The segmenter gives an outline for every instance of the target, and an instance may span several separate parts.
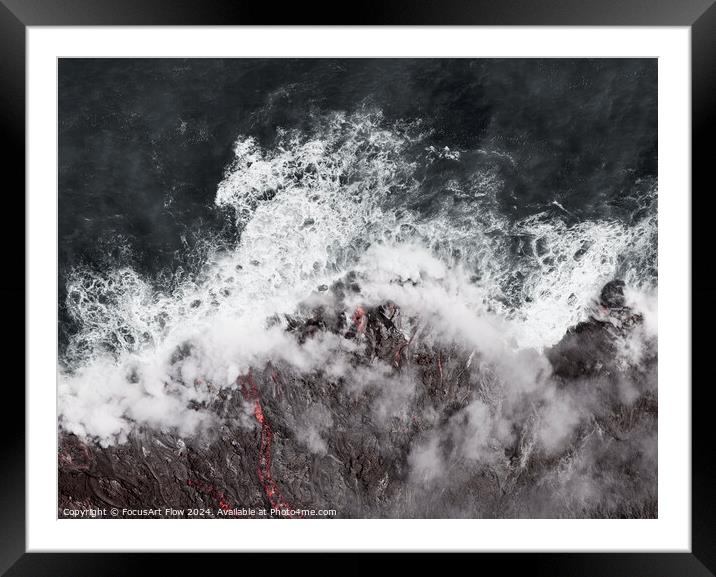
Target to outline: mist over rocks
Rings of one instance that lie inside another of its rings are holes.
[[[336,59],[64,60],[59,71],[59,321],[58,402],[60,511],[104,507],[208,508],[213,516],[235,510],[331,508],[341,517],[656,517],[657,325],[657,67],[654,59]]]
[[[387,122],[381,110],[363,106],[360,110],[315,116],[308,131],[279,130],[273,145],[262,146],[253,136],[238,136],[234,148],[235,155],[217,189],[214,204],[236,228],[237,240],[231,248],[208,245],[193,257],[202,262],[197,272],[161,270],[161,283],[124,264],[104,270],[78,265],[66,279],[66,308],[76,327],[60,359],[59,418],[61,428],[107,445],[124,442],[135,427],[164,428],[186,436],[216,427],[213,413],[192,408],[210,402],[213,393],[204,383],[224,389],[249,368],[283,359],[304,372],[360,342],[328,330],[321,339],[294,339],[280,324],[266,325],[266,318],[293,315],[310,292],[317,301],[332,291],[315,289],[341,281],[344,304],[354,312],[367,303],[399,302],[402,314],[435,316],[429,337],[498,359],[507,348],[542,348],[559,341],[567,327],[583,320],[598,285],[618,275],[628,281],[639,299],[655,283],[656,187],[641,189],[641,206],[629,224],[617,219],[568,222],[550,209],[516,221],[501,213],[497,197],[506,186],[492,166],[504,153],[450,154],[449,162],[467,173],[458,181],[443,170],[426,177],[423,170],[436,164],[420,122]],[[321,328],[314,324],[299,329],[308,334]],[[533,381],[527,373],[520,381],[526,387]]]
[[[427,309],[418,315],[393,301],[373,302],[364,299],[360,273],[353,272],[305,300],[294,314],[270,318],[267,324],[283,331],[301,348],[324,349],[327,356],[301,368],[290,362],[290,354],[247,369],[256,388],[261,417],[270,423],[270,472],[283,498],[298,508],[335,509],[338,517],[656,517],[656,348],[647,335],[639,334],[643,318],[627,306],[605,308],[604,290],[594,316],[570,329],[558,343],[542,352],[535,349],[480,349],[448,336],[440,318]],[[62,431],[59,452],[60,509],[91,506],[184,508],[217,507],[219,502],[254,508],[270,506],[258,472],[266,435],[243,386],[213,387],[207,382],[208,395],[193,408],[216,415],[216,426],[190,437],[148,426],[137,427],[123,443],[102,447]],[[620,342],[636,338],[650,352],[635,365]],[[396,281],[417,288],[421,282],[403,279]],[[612,298],[612,305],[625,305],[619,298]]]

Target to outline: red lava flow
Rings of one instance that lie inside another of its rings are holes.
[[[245,400],[253,402],[253,409],[254,417],[261,427],[257,473],[259,479],[272,510],[293,510],[291,506],[282,496],[278,486],[271,473],[273,431],[263,411],[261,404],[260,395],[250,370],[247,375],[241,375],[236,379]],[[187,484],[210,496],[217,501],[221,510],[229,510],[233,507],[226,502],[224,494],[211,485],[202,481],[189,479]],[[282,515],[286,517],[293,517],[293,515]]]
[[[254,415],[261,428],[257,474],[272,509],[292,509],[289,503],[282,497],[276,481],[272,477],[271,468],[273,431],[263,411],[260,400],[260,396],[251,372],[246,375],[240,375],[237,380],[240,385],[244,399],[254,402]]]
[[[364,333],[367,326],[368,318],[365,311],[362,307],[357,307],[352,317],[352,321],[356,329],[356,333]]]
[[[188,479],[187,481],[187,485],[193,487],[199,491],[208,495],[218,502],[219,508],[225,511],[230,510],[233,508],[226,500],[224,494],[213,486],[200,480]]]

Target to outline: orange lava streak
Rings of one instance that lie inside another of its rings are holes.
[[[263,411],[260,401],[260,396],[251,372],[246,375],[242,375],[237,378],[237,382],[240,386],[244,399],[254,402],[254,415],[257,421],[261,426],[258,461],[257,474],[272,509],[293,509],[290,505],[281,495],[277,484],[271,475],[271,462],[272,456],[271,452],[273,433],[272,429]]]
[[[352,321],[358,333],[363,333],[367,327],[367,323],[368,319],[364,309],[361,307],[357,307],[352,317]]]

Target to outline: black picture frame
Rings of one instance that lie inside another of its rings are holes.
[[[25,222],[15,216],[24,212],[25,158],[25,42],[27,26],[110,25],[343,25],[468,25],[687,26],[691,28],[692,72],[692,191],[692,201],[698,200],[698,211],[692,205],[692,310],[698,313],[692,326],[692,546],[691,553],[586,553],[480,554],[480,571],[520,572],[532,575],[639,576],[712,575],[716,572],[716,437],[714,433],[708,364],[710,340],[708,336],[716,290],[710,285],[708,259],[712,241],[707,202],[714,196],[709,188],[711,158],[708,143],[714,133],[714,96],[716,92],[716,7],[713,0],[671,0],[647,2],[643,0],[543,0],[538,3],[533,0],[443,0],[439,2],[400,0],[367,1],[355,5],[339,15],[335,3],[288,4],[278,8],[272,4],[229,0],[0,0],[0,123],[4,142],[3,165],[6,219],[14,213],[15,224],[1,227],[6,271],[12,271],[0,290],[3,303],[25,302],[25,310],[33,304],[25,298],[25,256],[16,248]],[[243,572],[278,566],[260,554],[216,554],[143,554],[25,553],[25,479],[24,392],[17,378],[4,388],[4,403],[18,419],[0,418],[0,469],[3,478],[0,493],[0,573],[10,576],[85,576],[184,573],[206,571],[218,561]],[[372,555],[351,554],[351,558],[291,554],[277,562],[286,570],[290,567],[313,568],[330,567],[332,572],[359,574],[376,561]],[[25,339],[18,337],[25,320],[20,306],[6,306],[5,319],[12,336],[5,350],[9,357],[20,358]],[[421,570],[445,570],[446,559],[430,556],[420,558]],[[666,383],[670,386],[686,386],[690,383]]]

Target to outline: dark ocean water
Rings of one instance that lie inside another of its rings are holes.
[[[657,517],[657,60],[61,60],[59,67],[59,249],[60,355],[58,371],[59,489],[61,509],[111,502],[136,506],[208,507],[212,502],[334,508],[343,517]],[[614,279],[609,297],[597,301],[605,284]]]
[[[457,213],[479,201],[468,193],[474,185],[476,171],[484,169],[499,182],[491,209],[495,216],[512,223],[546,211],[570,226],[585,222],[618,221],[629,227],[654,208],[657,161],[657,60],[603,60],[468,60],[353,59],[251,60],[226,59],[90,60],[62,59],[59,66],[59,275],[61,348],[82,326],[82,319],[72,318],[66,306],[68,276],[78,268],[102,272],[126,265],[161,286],[161,278],[180,268],[190,274],[202,268],[204,242],[230,249],[242,235],[231,211],[216,206],[217,188],[232,163],[237,137],[253,137],[260,148],[274,150],[281,128],[310,134],[319,119],[335,111],[379,110],[381,127],[408,123],[423,135],[415,144],[400,149],[406,161],[414,165],[410,177],[418,185],[396,189],[383,209],[409,212],[428,219],[449,204]],[[512,244],[516,254],[524,249],[520,235],[515,233]],[[442,153],[445,148],[461,153],[459,162]]]

